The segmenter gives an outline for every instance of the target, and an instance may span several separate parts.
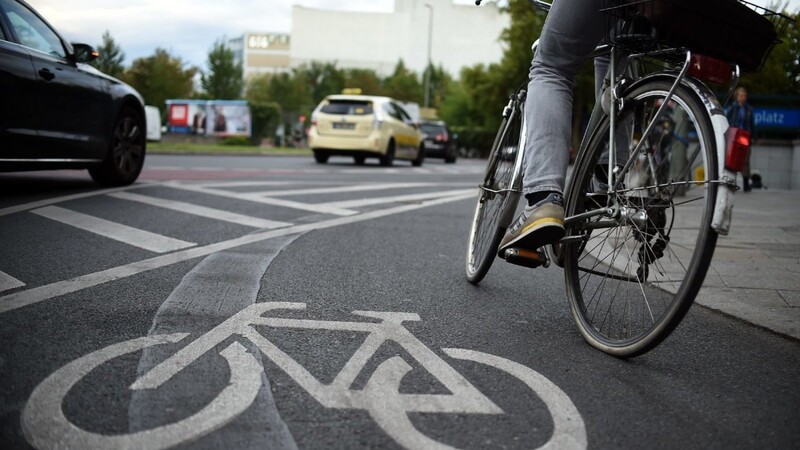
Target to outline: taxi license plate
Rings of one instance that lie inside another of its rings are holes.
[[[332,124],[334,129],[350,130],[354,130],[355,128],[355,124],[353,123],[348,123],[336,122]]]

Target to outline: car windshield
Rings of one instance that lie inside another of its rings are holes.
[[[330,100],[327,104],[322,107],[321,112],[326,114],[345,115],[367,115],[373,113],[372,103],[368,101],[346,100]]]
[[[445,128],[441,125],[429,124],[422,124],[420,127],[421,132],[428,135],[434,135],[441,134],[445,132]]]

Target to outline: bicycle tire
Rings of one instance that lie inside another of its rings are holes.
[[[491,150],[485,174],[478,195],[478,199],[470,231],[466,260],[466,276],[470,283],[477,284],[485,277],[497,255],[497,250],[511,216],[516,209],[520,193],[511,191],[522,126],[522,112],[518,105],[520,101],[514,101],[512,110],[502,121]],[[489,192],[482,187],[502,192]]]
[[[711,225],[717,189],[718,168],[716,143],[709,113],[696,93],[682,85],[678,87],[669,105],[669,114],[664,114],[651,134],[643,135],[647,114],[653,115],[673,84],[664,79],[647,81],[630,87],[617,120],[633,138],[645,139],[645,145],[661,156],[638,160],[633,166],[642,165],[625,176],[625,185],[614,195],[603,194],[602,183],[603,174],[596,170],[608,143],[609,119],[605,117],[595,129],[586,150],[579,160],[569,186],[565,211],[568,217],[588,210],[587,203],[619,205],[622,219],[615,219],[618,226],[595,232],[590,225],[601,226],[601,218],[588,219],[568,227],[566,234],[576,240],[562,244],[566,286],[572,314],[584,339],[595,348],[623,359],[647,353],[669,336],[687,313],[703,282],[715,248],[717,236]],[[685,114],[687,131],[693,124],[698,142],[683,141],[676,131]],[[625,282],[625,301],[614,301]],[[674,173],[680,176],[663,183],[656,182]],[[697,179],[698,167],[703,167],[703,179]],[[642,294],[638,304],[631,303],[631,290],[635,300]],[[687,189],[678,202],[676,197],[681,189]],[[697,236],[690,233],[695,222]],[[680,143],[686,147],[681,156]],[[658,247],[665,245],[659,257]],[[607,171],[607,162],[600,165]],[[609,240],[611,249],[604,249]],[[656,181],[641,181],[650,177]],[[660,298],[661,306],[654,301]]]

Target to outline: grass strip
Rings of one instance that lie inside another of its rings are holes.
[[[206,144],[174,142],[149,142],[147,145],[147,151],[151,154],[195,154],[238,155],[294,155],[311,156],[312,152],[306,148],[266,147],[210,144]]]

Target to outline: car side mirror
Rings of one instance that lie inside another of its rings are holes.
[[[72,44],[73,50],[73,56],[76,62],[83,63],[88,63],[94,60],[99,56],[99,52],[97,51],[90,45],[77,43],[78,44]]]

